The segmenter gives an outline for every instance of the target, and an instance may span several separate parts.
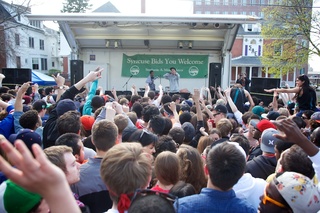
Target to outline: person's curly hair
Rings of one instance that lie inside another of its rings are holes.
[[[28,111],[21,115],[20,119],[19,120],[20,125],[24,128],[31,129],[31,130],[35,130],[37,128],[36,126],[39,121],[39,119],[38,112],[35,110],[28,110]]]

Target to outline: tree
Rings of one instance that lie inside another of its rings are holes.
[[[31,6],[30,4],[31,0],[23,0],[21,4],[17,4],[9,3],[2,1],[0,1],[0,68],[7,66],[7,59],[12,62],[16,62],[16,55],[20,55],[19,48],[17,48],[16,44],[14,39],[9,39],[16,35],[19,27],[24,26],[24,15],[31,13]]]
[[[89,4],[89,0],[65,0],[67,1],[63,3],[63,9],[60,11],[63,13],[84,13],[93,6],[91,5],[93,4]]]
[[[264,47],[263,57],[261,57],[261,61],[264,67],[268,67],[268,73],[278,76],[286,74],[287,72],[294,71],[295,68],[299,69],[306,66],[309,55],[315,54],[320,56],[320,51],[318,47],[319,41],[320,24],[317,13],[312,14],[312,0],[281,0],[263,10],[265,15],[265,21],[262,26],[262,32],[261,32],[265,42]],[[313,37],[315,33],[318,38]]]

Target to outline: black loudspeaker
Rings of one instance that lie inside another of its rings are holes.
[[[278,78],[252,78],[251,81],[251,88],[250,92],[252,96],[255,96],[260,99],[264,102],[264,105],[268,105],[271,101],[272,102],[273,97],[273,93],[267,93],[263,90],[265,89],[269,89],[276,88],[280,87],[280,79]]]
[[[280,79],[278,78],[252,78],[251,81],[251,92],[256,93],[265,93],[264,90],[265,89],[277,88],[280,87]]]
[[[84,73],[83,61],[81,60],[70,60],[70,69],[71,73],[70,71],[71,77],[70,76],[71,84],[72,85],[73,85],[82,79],[83,79],[83,71]]]
[[[32,81],[32,71],[31,69],[15,68],[3,68],[2,70],[2,74],[6,75],[2,82],[3,85],[12,88],[14,88],[16,84],[21,85],[24,83],[30,81]]]
[[[209,86],[218,87],[216,86],[221,86],[221,63],[210,63],[209,80]]]

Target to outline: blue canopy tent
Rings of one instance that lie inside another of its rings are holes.
[[[33,83],[36,83],[40,86],[47,86],[56,85],[56,83],[53,77],[47,75],[40,72],[34,71],[32,71],[32,77],[31,79]]]

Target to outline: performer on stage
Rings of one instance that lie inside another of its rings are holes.
[[[275,91],[279,93],[296,93],[294,98],[296,99],[297,106],[299,110],[299,111],[296,116],[302,117],[303,111],[307,110],[320,111],[316,108],[317,100],[317,96],[315,91],[311,86],[310,88],[310,83],[309,79],[307,75],[300,75],[296,80],[296,87],[289,89],[280,88],[268,89],[270,90],[265,89],[266,92],[273,92]]]
[[[179,91],[179,80],[180,76],[179,73],[176,72],[176,68],[172,67],[170,68],[170,72],[163,75],[164,78],[168,80],[169,80],[170,84],[170,93],[180,92]]]
[[[150,75],[147,77],[146,82],[149,86],[150,90],[155,91],[155,87],[154,80],[158,78],[159,77],[154,77],[154,72],[152,69],[150,72]]]

